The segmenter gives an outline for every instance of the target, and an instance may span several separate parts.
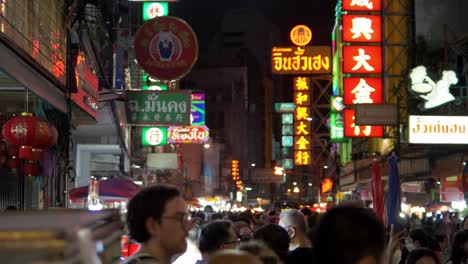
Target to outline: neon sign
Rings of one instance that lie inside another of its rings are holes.
[[[168,132],[167,130],[168,136],[168,141],[173,144],[182,143],[205,143],[209,138],[209,131],[208,127],[204,126],[178,126],[176,127],[169,127]]]
[[[380,78],[344,78],[343,84],[344,88],[344,105],[365,104],[380,104],[383,102],[382,79]]]
[[[309,27],[308,27],[304,25],[297,25],[291,30],[290,35],[290,39],[292,43],[298,46],[305,46],[311,41],[312,37],[312,33]]]
[[[377,11],[381,10],[381,0],[342,0],[342,9],[348,11]]]
[[[364,137],[383,137],[384,132],[383,127],[384,126],[359,126],[355,124],[355,110],[351,109],[345,109],[344,112],[344,136],[347,137],[355,138]]]
[[[350,42],[381,42],[382,38],[381,23],[381,17],[377,15],[343,15],[342,19],[343,23],[343,41]]]
[[[141,137],[143,146],[159,146],[166,145],[167,143],[167,131],[166,127],[146,127],[142,128],[142,135]]]
[[[303,47],[272,47],[272,74],[322,74],[331,72],[331,49],[327,46],[307,46]]]
[[[343,73],[382,73],[382,48],[379,46],[344,46],[343,49]]]

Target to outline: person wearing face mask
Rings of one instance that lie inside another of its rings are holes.
[[[468,230],[463,230],[456,233],[453,240],[451,252],[450,256],[447,262],[447,264],[463,264],[468,263]]]
[[[403,249],[402,250],[402,254],[401,259],[399,263],[401,264],[405,264],[408,256],[410,252],[416,250],[414,249],[423,248],[429,248],[432,250],[436,249],[432,240],[431,239],[423,229],[414,229],[410,231],[405,240],[405,244]]]

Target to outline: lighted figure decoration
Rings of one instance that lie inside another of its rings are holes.
[[[455,97],[451,94],[449,90],[451,85],[454,85],[458,83],[458,79],[454,71],[442,71],[442,78],[436,83],[428,76],[427,71],[425,66],[419,66],[412,69],[410,75],[411,82],[410,91],[419,99],[423,100],[425,102],[419,105],[420,110],[427,110],[442,106],[448,103],[455,101]]]

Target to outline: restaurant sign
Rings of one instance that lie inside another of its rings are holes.
[[[409,142],[415,144],[468,144],[468,116],[418,116],[414,115],[409,117]]]
[[[191,95],[189,91],[180,91],[176,92],[162,91],[127,91],[127,98],[126,111],[129,125],[153,125],[157,124],[190,125],[190,101]]]
[[[209,138],[209,131],[208,127],[204,126],[177,126],[175,127],[169,127],[168,132],[168,141],[173,144],[184,143],[205,143]]]
[[[328,46],[307,46],[301,47],[290,46],[286,47],[272,47],[272,74],[325,74],[331,72],[331,48]]]

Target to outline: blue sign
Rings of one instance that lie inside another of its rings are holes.
[[[205,125],[205,94],[201,93],[193,93],[191,97],[191,125],[194,126],[201,126]]]
[[[282,136],[282,146],[285,147],[292,147],[293,145],[293,136]]]
[[[282,114],[282,123],[283,125],[286,124],[292,125],[293,124],[294,118],[293,114]]]
[[[294,165],[293,159],[283,159],[282,161],[282,165],[284,169],[293,169]]]
[[[294,129],[293,125],[283,125],[282,128],[282,135],[294,135]]]

